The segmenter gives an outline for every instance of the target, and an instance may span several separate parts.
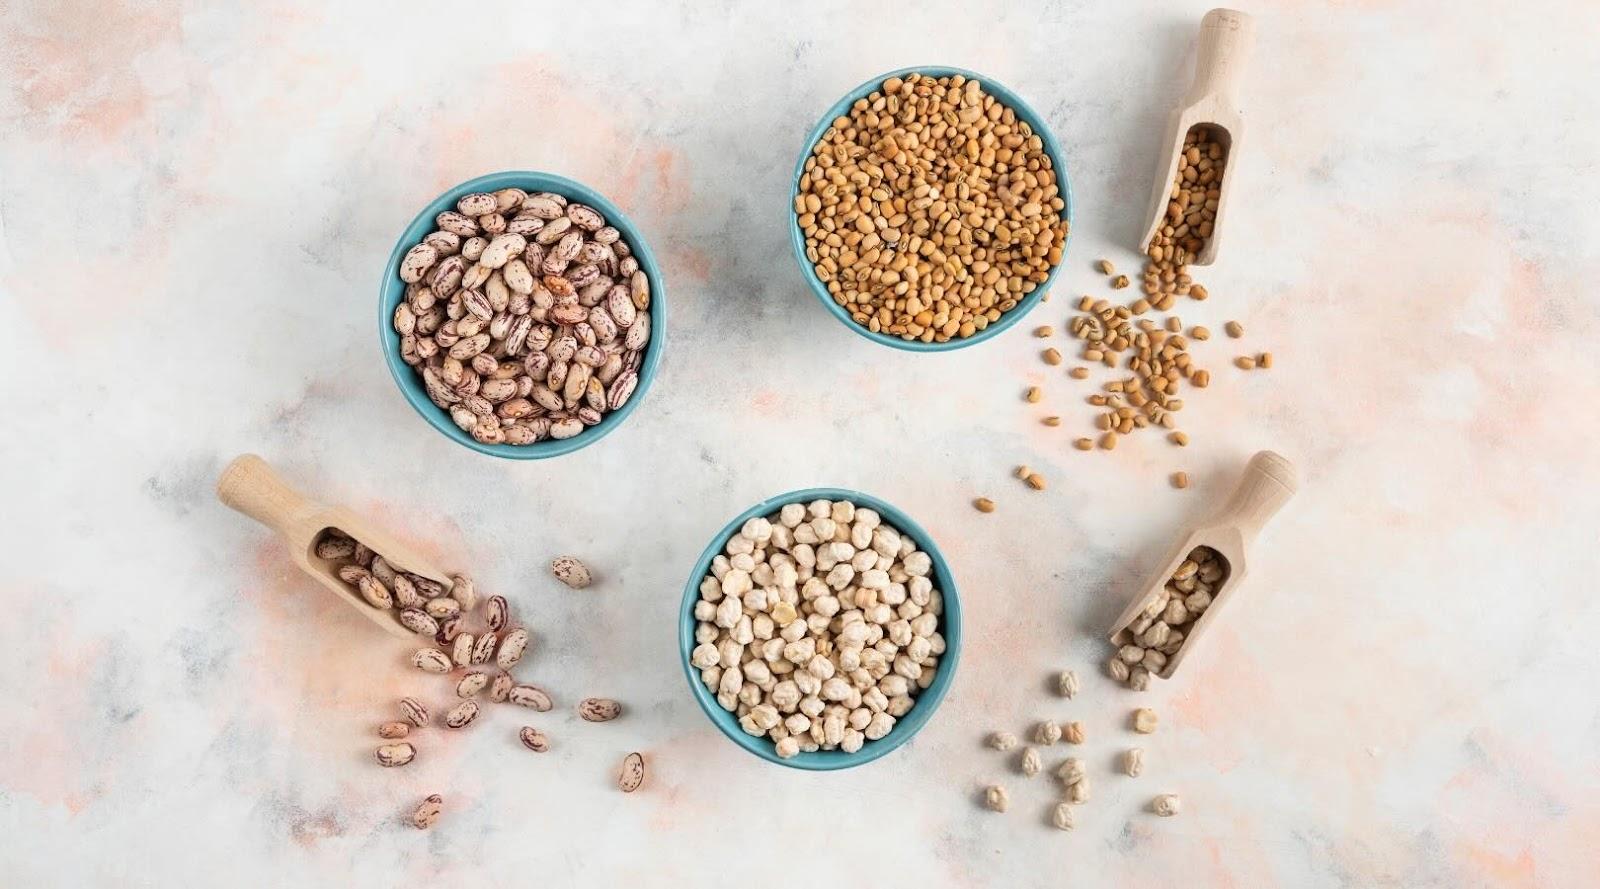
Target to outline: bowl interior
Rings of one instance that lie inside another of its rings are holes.
[[[856,333],[877,343],[906,351],[925,352],[949,351],[974,345],[997,335],[1018,322],[1034,308],[1053,284],[1062,263],[1052,268],[1046,281],[1039,285],[1014,308],[971,337],[928,343],[871,331],[855,322],[844,308],[836,303],[806,257],[804,234],[792,207],[805,170],[805,164],[816,144],[835,119],[846,114],[853,103],[879,89],[886,79],[917,73],[937,77],[960,75],[981,82],[985,91],[1010,108],[1040,136],[1055,169],[1059,192],[1064,204],[1061,215],[1069,228],[1063,244],[1063,260],[1070,244],[1073,200],[1063,152],[1047,123],[1019,96],[998,82],[975,72],[946,66],[927,65],[909,67],[883,73],[859,85],[827,110],[808,135],[795,168],[787,211],[792,250],[807,284],[829,312]]]
[[[666,290],[656,259],[637,226],[612,202],[589,187],[557,175],[532,171],[506,171],[480,176],[456,186],[433,200],[417,214],[401,235],[387,263],[380,292],[379,317],[380,340],[390,372],[409,404],[435,429],[460,444],[479,452],[509,459],[540,459],[568,453],[599,440],[621,424],[643,399],[655,377],[666,340]],[[628,243],[650,283],[651,301],[649,312],[652,334],[639,370],[638,387],[622,409],[606,413],[600,423],[567,440],[547,440],[528,445],[482,444],[455,425],[448,412],[434,404],[427,396],[420,375],[400,359],[399,336],[392,328],[393,311],[404,296],[405,286],[397,274],[402,256],[433,228],[437,213],[453,208],[460,197],[473,192],[490,192],[513,186],[531,192],[551,191],[599,210]]]
[[[694,696],[704,712],[725,736],[742,748],[766,761],[794,768],[817,771],[844,769],[868,763],[898,748],[919,731],[933,715],[952,682],[958,664],[962,640],[962,621],[959,597],[947,563],[929,534],[901,510],[875,497],[855,491],[835,488],[814,488],[786,493],[758,503],[728,523],[713,539],[697,561],[687,583],[680,609],[680,659]],[[739,726],[734,714],[722,709],[700,678],[700,671],[689,661],[695,642],[694,604],[699,598],[699,583],[709,572],[713,557],[722,551],[727,540],[751,517],[774,515],[784,504],[804,503],[817,499],[844,500],[876,510],[886,524],[911,537],[931,558],[934,586],[942,595],[944,609],[938,628],[947,643],[932,684],[916,696],[916,705],[900,719],[886,737],[865,743],[859,751],[850,754],[840,750],[802,753],[787,759],[777,756],[771,739],[748,736]]]

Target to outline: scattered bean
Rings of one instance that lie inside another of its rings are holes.
[[[993,749],[1004,752],[1012,749],[1018,744],[1018,739],[1013,733],[1005,731],[997,731],[990,734],[986,742]]]
[[[442,796],[438,794],[432,794],[424,799],[411,814],[410,822],[418,829],[429,829],[438,821],[442,812]]]
[[[1155,732],[1158,726],[1159,718],[1155,711],[1147,708],[1139,708],[1134,711],[1132,717],[1132,726],[1135,731],[1142,734],[1150,734]]]
[[[1074,826],[1074,819],[1071,807],[1067,802],[1057,802],[1052,808],[1051,820],[1054,826],[1061,830],[1071,830]]]
[[[993,812],[1004,813],[1007,809],[1009,802],[1008,794],[1004,788],[998,785],[991,785],[985,789],[984,798],[984,806]]]

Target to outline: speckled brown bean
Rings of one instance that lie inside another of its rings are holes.
[[[500,644],[496,659],[498,666],[507,671],[520,662],[524,655],[529,641],[529,632],[521,627],[508,632]]]
[[[536,752],[547,752],[550,748],[549,738],[542,732],[530,726],[522,726],[519,732],[519,739],[526,748]]]
[[[438,794],[432,794],[424,799],[413,812],[411,816],[411,822],[417,829],[427,829],[432,827],[440,818],[442,811],[442,796]]]
[[[387,768],[403,766],[413,761],[415,757],[415,747],[407,741],[395,744],[378,746],[375,751],[375,758],[380,765]]]
[[[622,711],[622,705],[618,702],[610,699],[598,698],[586,698],[578,705],[578,713],[584,720],[592,722],[603,722],[610,721],[618,717]]]
[[[564,584],[575,589],[582,589],[588,587],[592,581],[592,575],[583,562],[572,556],[557,556],[550,564],[550,569],[553,575]]]
[[[465,700],[446,713],[444,720],[446,726],[452,729],[463,728],[475,721],[480,711],[479,705],[474,700]]]
[[[427,725],[430,719],[430,713],[420,701],[413,697],[404,697],[399,703],[402,714],[413,726],[420,727]]]
[[[643,758],[641,753],[633,752],[626,756],[620,769],[618,784],[620,789],[626,793],[631,793],[637,790],[643,783],[645,775]]]
[[[509,673],[501,672],[491,682],[488,694],[488,699],[493,702],[499,703],[507,701],[510,692],[514,686],[515,681]]]
[[[485,620],[490,630],[498,632],[505,627],[509,618],[509,605],[504,596],[496,595],[488,599],[485,608]]]

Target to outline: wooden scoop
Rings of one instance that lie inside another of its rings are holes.
[[[393,611],[372,606],[336,574],[340,564],[318,557],[314,547],[324,531],[334,527],[373,550],[394,568],[432,579],[449,589],[452,579],[410,548],[371,523],[341,507],[328,507],[309,499],[289,486],[261,457],[247,453],[234,459],[224,470],[217,483],[217,495],[223,503],[276,531],[284,540],[295,563],[358,612],[397,637],[411,639],[415,636],[398,622]]]
[[[1240,481],[1221,510],[1188,534],[1158,566],[1150,581],[1113,625],[1109,639],[1118,646],[1134,642],[1129,626],[1159,597],[1167,581],[1196,547],[1209,547],[1222,559],[1224,571],[1210,605],[1189,628],[1181,645],[1157,675],[1170,678],[1207,629],[1215,622],[1218,613],[1243,582],[1247,572],[1246,551],[1266,522],[1271,519],[1298,489],[1297,471],[1287,459],[1271,451],[1260,451],[1251,458]]]
[[[1186,134],[1196,126],[1210,126],[1227,152],[1227,167],[1218,186],[1220,193],[1211,233],[1190,264],[1209,265],[1214,261],[1232,183],[1236,176],[1236,166],[1243,129],[1243,117],[1239,108],[1238,89],[1254,39],[1254,20],[1243,12],[1227,9],[1213,9],[1202,18],[1195,76],[1189,92],[1171,117],[1166,144],[1153,190],[1150,224],[1139,244],[1141,251],[1148,247],[1166,218],[1166,211]]]

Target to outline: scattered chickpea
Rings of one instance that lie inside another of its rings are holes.
[[[1181,489],[1186,489],[1189,485],[1189,478],[1186,472],[1180,471],[1172,473],[1171,481],[1174,488]]]
[[[1008,794],[1002,786],[992,785],[986,788],[984,796],[984,804],[987,809],[1000,813],[1004,813],[1008,806]]]
[[[1048,348],[1041,353],[1041,357],[1047,365],[1055,366],[1062,364],[1062,357],[1060,352],[1054,348]]]
[[[1132,715],[1132,726],[1135,731],[1142,734],[1151,734],[1156,731],[1159,719],[1155,711],[1148,708],[1137,708]]]
[[[1224,326],[1224,330],[1230,338],[1240,338],[1244,332],[1242,325],[1236,321],[1227,321]]]
[[[1064,802],[1058,802],[1053,806],[1051,819],[1054,826],[1061,830],[1071,830],[1074,826],[1073,814],[1070,805]]]
[[[980,497],[974,500],[974,506],[979,512],[986,513],[992,513],[995,509],[995,504],[990,498]]]
[[[1066,795],[1069,802],[1076,804],[1084,803],[1090,798],[1091,790],[1089,778],[1085,775],[1082,779],[1069,785],[1066,790]]]
[[[1163,794],[1156,797],[1152,802],[1152,811],[1159,816],[1168,817],[1175,815],[1181,810],[1181,802],[1177,794]]]
[[[1033,777],[1042,769],[1042,762],[1037,750],[1032,747],[1026,747],[1020,757],[1019,766],[1022,773],[1027,777]]]
[[[1131,748],[1124,753],[1123,762],[1123,770],[1128,777],[1138,777],[1142,772],[1144,764],[1144,750],[1140,748]]]
[[[1073,721],[1066,724],[1063,728],[1063,737],[1066,742],[1072,744],[1083,744],[1086,736],[1083,723],[1080,721]]]

